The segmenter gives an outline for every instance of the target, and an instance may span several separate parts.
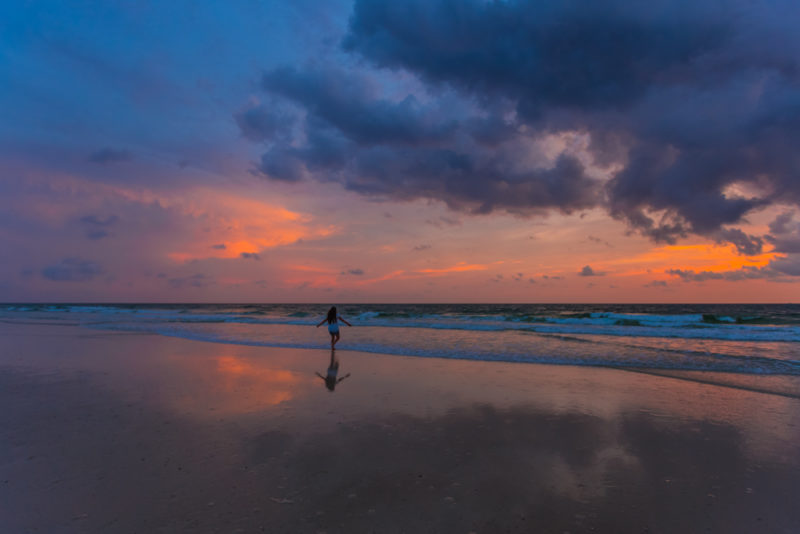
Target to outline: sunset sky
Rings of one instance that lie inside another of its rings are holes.
[[[4,2],[0,7],[0,302],[800,302],[800,4],[794,0],[590,1],[325,0],[201,2],[172,0],[153,2]]]

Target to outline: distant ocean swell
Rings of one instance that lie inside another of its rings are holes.
[[[499,331],[511,330],[561,334],[589,334],[631,337],[658,337],[723,340],[800,342],[800,307],[794,313],[774,313],[742,315],[736,314],[692,313],[657,314],[634,311],[629,313],[596,311],[586,312],[563,312],[546,315],[499,309],[493,314],[482,308],[480,314],[462,313],[455,305],[448,305],[441,313],[431,304],[427,313],[404,311],[377,311],[363,305],[355,306],[348,317],[360,325],[399,328]],[[43,305],[8,305],[0,308],[0,312],[94,315],[83,322],[118,322],[116,315],[128,316],[137,323],[231,323],[273,325],[309,325],[326,310],[318,306],[311,310],[282,309],[276,306],[227,306],[189,305],[157,308],[129,305],[109,306]]]

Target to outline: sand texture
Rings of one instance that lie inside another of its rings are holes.
[[[640,532],[800,533],[800,400],[791,395],[772,395],[740,388],[611,369],[413,358],[348,352],[344,343],[338,352],[339,376],[351,375],[330,392],[323,383],[331,352],[212,344],[148,335],[97,332],[76,327],[0,325],[0,531],[12,533],[321,532],[454,533],[539,532]]]

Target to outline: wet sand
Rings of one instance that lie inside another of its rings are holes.
[[[612,369],[411,358],[350,352],[342,340],[338,378],[351,374],[331,392],[323,384],[331,352],[221,345],[147,335],[97,332],[76,327],[4,324],[0,334],[0,532],[479,532],[749,532],[800,532],[800,400],[794,397]]]

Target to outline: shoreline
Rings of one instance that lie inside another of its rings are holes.
[[[404,357],[337,350],[341,375],[352,374],[331,393],[314,373],[324,374],[330,351],[225,345],[163,336],[4,324],[0,326],[0,400],[14,410],[4,410],[0,497],[0,522],[13,531],[103,532],[184,531],[357,532],[633,531],[792,532],[800,528],[800,514],[792,502],[800,490],[800,400],[793,398],[609,368]]]
[[[668,378],[771,395],[800,399],[800,376],[777,373],[742,372],[692,368],[626,365],[609,363],[577,363],[566,359],[562,361],[502,359],[486,359],[474,356],[462,357],[447,355],[436,355],[381,351],[381,350],[348,349],[346,341],[340,350],[382,358],[388,356],[406,358],[436,359],[462,361],[481,361],[491,363],[515,364],[606,369],[636,373],[657,377]],[[108,328],[94,328],[77,323],[10,320],[0,319],[0,324],[39,326],[55,326],[71,328],[79,328],[98,333],[115,333],[119,335],[150,335],[172,338],[194,342],[247,347],[267,351],[295,350],[315,352],[326,349],[327,345],[324,341],[315,346],[301,346],[274,344],[257,341],[229,340],[187,335]]]

